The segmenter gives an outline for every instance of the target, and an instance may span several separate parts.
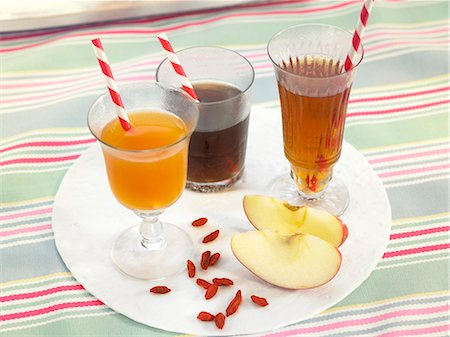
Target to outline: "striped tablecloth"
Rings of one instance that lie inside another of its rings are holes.
[[[265,107],[279,106],[273,70],[265,51],[266,43],[275,32],[291,25],[308,22],[334,24],[352,32],[361,7],[361,1],[298,1],[294,0],[255,4],[138,20],[1,36],[2,79],[1,84],[1,233],[1,293],[0,332],[4,336],[170,336],[174,334],[138,324],[114,312],[90,294],[71,276],[55,249],[51,219],[53,200],[59,185],[69,167],[94,140],[86,128],[86,112],[95,97],[105,90],[89,40],[100,35],[107,51],[119,84],[140,80],[153,80],[156,67],[164,56],[154,35],[165,29],[177,49],[202,44],[220,45],[237,50],[248,58],[256,69],[253,104]],[[377,0],[364,38],[366,55],[355,82],[349,106],[345,138],[367,156],[386,187],[392,207],[393,217],[391,240],[383,258],[369,278],[347,298],[314,318],[268,333],[263,336],[448,336],[449,203],[448,196],[449,163],[448,159],[449,111],[449,5],[447,1],[427,1]]]

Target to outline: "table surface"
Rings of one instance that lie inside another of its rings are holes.
[[[1,35],[0,53],[2,64],[0,173],[1,177],[0,231],[1,285],[0,332],[7,336],[172,336],[176,334],[138,324],[114,312],[86,291],[70,274],[56,251],[51,222],[53,200],[64,174],[84,150],[94,141],[86,126],[86,113],[94,98],[104,91],[104,84],[89,39],[101,37],[119,85],[138,80],[153,80],[156,67],[164,56],[154,34],[166,30],[176,49],[197,45],[219,45],[237,50],[251,61],[256,71],[253,104],[262,107],[279,106],[274,74],[265,50],[267,42],[274,33],[291,25],[310,22],[334,24],[352,32],[361,7],[361,1],[269,1],[268,2],[102,24]],[[354,84],[348,109],[345,139],[361,151],[373,166],[387,190],[392,208],[392,230],[390,242],[383,258],[369,278],[343,301],[313,318],[275,331],[269,331],[263,336],[448,336],[449,208],[449,87],[448,42],[449,6],[447,1],[420,1],[376,0],[364,39],[366,54]]]

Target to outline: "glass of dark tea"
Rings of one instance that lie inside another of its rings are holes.
[[[278,178],[272,187],[272,191],[275,196],[297,205],[307,205],[326,210],[336,215],[342,215],[349,203],[349,194],[345,184],[336,177],[332,177],[334,166],[339,159],[341,153],[348,100],[355,73],[363,57],[363,49],[361,45],[357,54],[355,66],[348,71],[344,71],[344,63],[352,42],[352,35],[336,27],[317,24],[307,24],[288,28],[273,36],[268,45],[268,53],[273,63],[278,84],[282,117],[284,152],[291,166],[291,175]]]
[[[254,79],[254,69],[248,60],[237,52],[225,48],[208,46],[201,46],[184,49],[176,53],[200,101],[198,106],[200,115],[197,127],[191,138],[189,149],[187,187],[194,191],[205,192],[213,192],[220,191],[233,185],[242,176],[244,169],[251,102],[251,90]],[[168,85],[180,87],[180,79],[166,58],[159,66],[156,73],[157,81]]]

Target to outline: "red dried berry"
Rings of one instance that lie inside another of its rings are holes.
[[[197,319],[201,320],[202,321],[213,321],[215,318],[215,316],[207,312],[203,311],[198,314]]]
[[[191,278],[195,277],[196,269],[195,265],[191,260],[187,260],[187,266],[188,274],[189,278]]]
[[[197,227],[205,225],[207,223],[208,219],[204,217],[197,219],[192,222],[192,226]]]
[[[200,264],[202,269],[205,270],[208,268],[211,255],[211,251],[208,250],[208,251],[203,252],[201,258]]]
[[[171,291],[171,289],[165,286],[155,286],[150,289],[150,292],[156,294],[165,294]]]
[[[224,314],[222,313],[218,313],[215,317],[214,321],[217,328],[219,329],[223,329],[225,323],[225,319],[226,319]]]
[[[201,286],[202,288],[207,289],[211,284],[211,283],[203,279],[199,278],[196,281],[197,285]]]
[[[220,231],[218,230],[216,230],[212,232],[203,238],[202,242],[204,243],[208,243],[215,240],[219,235]]]
[[[257,295],[252,295],[251,298],[252,301],[256,304],[263,307],[267,306],[269,304],[267,300],[265,298],[256,296]]]
[[[226,315],[227,317],[230,316],[235,313],[238,309],[242,301],[242,295],[241,290],[238,290],[235,296],[231,301],[228,306],[226,310]]]
[[[308,187],[309,187],[309,189],[313,192],[315,192],[317,188],[317,183],[318,181],[316,177],[314,176],[313,176]]]
[[[218,286],[230,286],[234,284],[234,283],[231,279],[225,278],[215,278],[211,281]]]
[[[218,290],[218,286],[214,284],[211,284],[207,289],[204,296],[206,300],[208,300],[215,296]]]
[[[217,253],[212,254],[209,260],[209,266],[211,266],[215,265],[217,261],[218,261],[220,257],[220,253],[216,252]]]

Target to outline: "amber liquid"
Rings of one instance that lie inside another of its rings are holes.
[[[106,146],[102,146],[110,187],[117,200],[125,206],[134,210],[154,210],[164,208],[175,202],[181,194],[185,186],[186,181],[188,141],[184,140],[174,145],[186,136],[186,127],[183,121],[173,114],[161,111],[145,111],[128,114],[133,126],[131,130],[125,132],[116,118],[104,127],[100,140],[118,149],[113,149]],[[125,150],[136,150],[136,152],[124,151]],[[164,149],[151,151],[160,148]]]
[[[233,177],[240,173],[244,165],[246,150],[249,117],[246,111],[247,117],[231,126],[227,123],[232,119],[228,118],[216,118],[213,114],[209,115],[201,112],[199,126],[206,130],[196,130],[192,135],[189,148],[188,180],[192,182],[208,183],[224,181]],[[199,98],[201,103],[216,102],[226,100],[242,94],[238,88],[225,83],[209,81],[203,81],[192,84]],[[238,103],[233,100],[226,103],[221,103],[214,106],[214,114],[229,114],[236,113],[236,109],[240,108]],[[208,129],[213,129],[213,131],[208,131]]]
[[[310,95],[298,94],[309,90],[300,90],[294,93],[292,87],[306,85],[299,80],[296,84],[278,82],[281,105],[284,143],[284,152],[291,165],[293,175],[298,187],[304,194],[313,195],[324,190],[331,177],[332,167],[339,159],[342,145],[346,112],[351,87],[343,88],[325,88]],[[280,65],[290,73],[316,78],[327,77],[339,74],[342,68],[339,62],[326,58],[309,56],[298,58],[291,58]]]

